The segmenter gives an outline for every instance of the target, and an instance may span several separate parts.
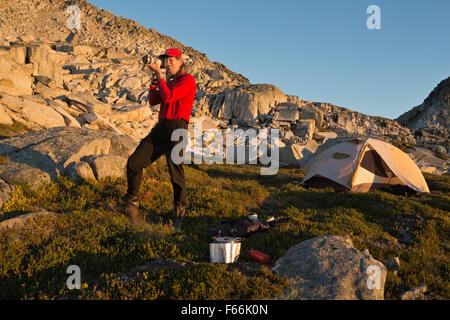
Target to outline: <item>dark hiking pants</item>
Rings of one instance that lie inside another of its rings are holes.
[[[137,199],[142,178],[143,169],[147,167],[164,154],[166,158],[174,194],[174,206],[180,205],[187,206],[186,197],[186,186],[184,172],[182,164],[176,165],[171,158],[171,152],[173,147],[183,140],[171,141],[171,136],[173,131],[180,128],[188,130],[188,124],[186,120],[161,119],[152,129],[149,135],[142,140],[132,155],[128,158],[127,165],[127,178],[128,182],[127,199]]]

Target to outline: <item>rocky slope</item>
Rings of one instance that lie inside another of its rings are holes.
[[[125,135],[136,141],[144,137],[157,120],[159,106],[148,108],[148,88],[151,75],[142,69],[141,58],[146,53],[159,54],[169,47],[177,47],[181,49],[190,72],[197,79],[197,94],[191,118],[191,126],[198,121],[203,121],[203,130],[212,129],[225,130],[229,128],[280,128],[280,161],[282,166],[291,164],[303,166],[322,143],[329,139],[347,136],[371,136],[383,139],[414,152],[414,148],[421,145],[441,154],[447,153],[447,143],[440,138],[422,139],[431,132],[416,134],[416,127],[409,128],[394,120],[366,115],[327,103],[307,101],[284,93],[278,88],[269,84],[251,84],[248,79],[217,62],[210,62],[206,55],[156,31],[140,26],[134,21],[115,16],[84,1],[43,0],[39,1],[25,0],[16,1],[2,0],[0,4],[0,124],[10,125],[18,122],[35,131],[58,127],[72,127],[78,129],[81,138],[83,129],[107,130],[117,135]],[[447,171],[448,161],[435,157],[431,151],[424,156],[422,150],[416,158],[421,167],[430,172],[441,173]],[[81,8],[81,28],[76,32],[71,32],[67,25],[68,15],[65,10],[74,3]],[[448,98],[443,90],[438,90],[423,103],[439,107],[443,96]],[[66,164],[57,172],[65,172]],[[203,146],[207,145],[212,141],[203,141]]]
[[[11,183],[26,183],[33,189],[37,188],[44,184],[55,180],[60,174],[75,180],[80,177],[82,178],[99,179],[109,176],[124,176],[127,159],[137,146],[137,142],[124,135],[118,135],[107,131],[84,128],[72,128],[56,127],[42,131],[30,133],[1,140],[0,149],[0,157],[7,159],[0,167],[0,192],[7,189],[1,187],[3,179]]]
[[[396,120],[403,125],[415,130],[425,129],[425,130],[430,131],[434,129],[442,129],[442,131],[449,130],[450,126],[450,77],[439,83],[424,101],[422,104],[399,116]]]
[[[422,143],[428,145],[436,150],[436,152],[449,154],[450,150],[450,141],[449,137],[450,129],[450,77],[439,83],[437,87],[431,92],[421,105],[415,107],[409,111],[403,114],[396,119],[399,123],[411,129],[416,131],[416,135]]]
[[[79,6],[81,11],[81,27],[72,42],[81,43],[100,48],[122,48],[129,57],[141,56],[148,52],[158,54],[166,48],[173,47],[179,48],[185,55],[186,60],[191,64],[191,71],[200,82],[214,80],[218,78],[223,78],[229,82],[242,83],[248,83],[248,79],[239,74],[233,72],[220,63],[209,61],[206,55],[154,30],[143,27],[132,20],[115,16],[107,10],[102,10],[84,0],[71,1],[61,0],[2,0],[0,4],[0,38],[15,40],[18,36],[22,36],[24,40],[29,40],[41,43],[61,43],[72,38],[69,34],[71,30],[67,26],[69,15],[66,11],[70,5],[75,4]]]

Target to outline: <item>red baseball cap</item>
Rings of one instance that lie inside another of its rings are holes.
[[[168,56],[169,57],[178,57],[182,58],[182,55],[178,48],[171,48],[169,49],[167,49],[164,54],[160,55],[160,57]]]

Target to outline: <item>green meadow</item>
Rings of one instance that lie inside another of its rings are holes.
[[[281,168],[276,176],[261,176],[259,167],[246,165],[190,165],[185,167],[188,190],[188,214],[182,231],[171,228],[172,187],[163,157],[146,169],[141,189],[140,210],[146,221],[142,223],[133,223],[121,214],[105,211],[104,206],[107,201],[123,202],[126,189],[126,178],[110,178],[100,181],[82,180],[73,182],[63,177],[34,191],[24,185],[15,185],[17,192],[2,208],[1,221],[33,211],[46,210],[52,213],[39,218],[23,226],[0,230],[0,299],[262,299],[276,297],[289,284],[288,279],[272,274],[270,267],[257,264],[244,250],[255,249],[270,255],[272,264],[292,246],[311,237],[325,234],[348,235],[359,250],[368,248],[374,258],[384,263],[398,255],[402,264],[398,273],[388,271],[385,287],[385,299],[398,299],[399,293],[424,283],[435,296],[450,299],[449,281],[450,177],[424,174],[432,193],[412,196],[395,195],[380,191],[366,193],[336,192],[331,189],[306,189],[300,184],[304,171],[293,167]],[[254,212],[261,218],[290,218],[265,232],[252,235],[243,242],[239,262],[227,265],[210,263],[209,250],[211,235],[207,228],[219,225],[223,219],[238,219]],[[66,272],[69,265],[79,265],[81,272],[81,289],[69,290],[65,284],[69,276]],[[156,261],[160,263],[150,269],[144,266]],[[168,267],[164,262],[171,262],[179,267]]]

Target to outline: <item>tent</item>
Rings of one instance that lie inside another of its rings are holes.
[[[429,189],[421,171],[409,156],[398,148],[386,142],[372,138],[360,139],[354,138],[341,141],[327,148],[321,152],[319,150],[305,168],[305,176],[302,183],[307,186],[322,187],[330,186],[338,190],[348,190],[360,192],[367,192],[376,189],[400,188],[406,190],[421,193],[430,193]]]

